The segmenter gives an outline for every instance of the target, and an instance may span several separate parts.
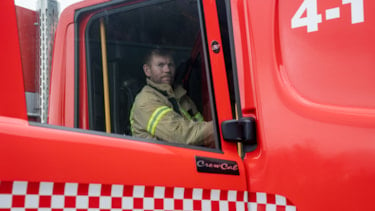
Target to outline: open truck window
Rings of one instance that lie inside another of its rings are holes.
[[[132,135],[130,121],[131,110],[136,96],[146,84],[146,77],[143,69],[144,59],[147,53],[153,49],[161,48],[171,53],[173,57],[175,69],[175,84],[181,84],[187,90],[187,94],[192,100],[205,121],[212,120],[211,104],[209,102],[209,94],[205,60],[203,56],[202,35],[197,1],[156,1],[149,3],[139,4],[135,6],[129,5],[99,12],[88,21],[85,37],[86,41],[88,97],[89,125],[90,129],[101,131],[109,131],[117,134]],[[104,99],[108,97],[108,102]]]

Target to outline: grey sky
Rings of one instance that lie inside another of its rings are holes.
[[[37,4],[37,0],[15,0],[15,4],[19,6],[21,6],[32,10],[36,10]],[[60,6],[60,9],[59,14],[65,8],[70,5],[77,2],[82,1],[83,0],[56,0],[58,1]]]

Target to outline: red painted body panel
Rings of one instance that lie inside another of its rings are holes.
[[[69,29],[69,25],[74,28],[73,24],[74,16],[74,11],[67,9],[66,12],[63,12],[60,17],[55,34],[55,38],[53,55],[51,71],[50,84],[50,90],[48,116],[48,123],[50,124],[62,126],[65,125],[66,118],[73,118],[74,113],[69,113],[69,111],[72,112],[71,107],[74,103],[74,95],[68,95],[67,93],[71,93],[70,89],[74,89],[74,85],[69,87],[66,85],[74,83],[74,78],[67,78],[67,76],[74,76],[74,68],[70,69],[74,64],[67,63],[67,61],[74,61],[74,51],[67,51],[71,44],[67,43],[68,40],[73,42],[74,38],[74,29]],[[65,126],[73,127],[72,123]],[[68,108],[64,106],[69,105]]]
[[[374,210],[371,191],[375,184],[374,154],[375,122],[373,99],[373,83],[368,81],[373,77],[373,56],[374,35],[373,22],[375,18],[372,12],[375,5],[370,1],[365,1],[365,23],[350,24],[350,11],[346,5],[341,7],[341,20],[324,20],[319,25],[319,32],[306,33],[306,27],[291,29],[290,20],[303,1],[232,1],[233,11],[235,30],[237,61],[240,79],[242,97],[251,99],[242,99],[243,114],[253,107],[251,102],[252,96],[246,74],[250,67],[256,99],[256,113],[258,121],[258,135],[259,147],[255,152],[247,153],[244,160],[247,169],[249,186],[254,193],[261,190],[270,193],[279,193],[286,196],[301,210]],[[318,0],[320,14],[334,5]],[[340,5],[341,1],[335,1],[336,5]],[[248,56],[244,52],[251,52]]]
[[[1,181],[10,181],[14,180],[31,181],[75,182],[84,183],[117,184],[159,185],[170,187],[192,187],[246,190],[244,177],[213,174],[204,174],[196,172],[195,155],[234,160],[234,156],[229,156],[219,153],[207,152],[146,142],[125,140],[121,137],[108,137],[95,134],[87,134],[80,132],[75,132],[58,129],[53,129],[36,126],[29,126],[27,121],[1,117],[0,120],[1,138],[5,142],[0,149],[0,168],[2,172],[0,176]],[[240,171],[244,172],[243,165],[239,165]],[[240,164],[242,159],[238,158],[235,160]]]
[[[16,15],[13,1],[3,1],[2,8],[3,12],[0,13],[1,19],[7,21],[2,21],[0,25],[2,29],[6,29],[6,33],[0,33],[0,41],[2,44],[0,56],[0,61],[2,65],[1,71],[2,75],[0,78],[0,97],[1,101],[0,106],[0,116],[12,117],[16,118],[25,119],[27,118],[23,79],[20,52],[20,46],[18,40],[18,36]]]
[[[28,92],[36,92],[38,88],[35,79],[36,75],[35,70],[36,66],[36,62],[35,55],[37,51],[37,45],[36,41],[37,31],[38,28],[35,24],[37,20],[37,16],[35,11],[28,10],[22,7],[16,7],[17,20],[18,26],[20,47],[22,58],[22,67],[25,80],[25,90]]]
[[[85,50],[81,51],[79,57],[81,62],[80,63],[79,71],[80,77],[79,83],[80,89],[80,98],[79,96],[80,102],[80,110],[79,127],[85,129],[89,129],[88,104],[87,82],[87,78],[86,51]],[[88,15],[88,16],[84,18],[81,22],[79,27],[80,31],[79,35],[81,40],[84,40],[85,33],[84,32],[86,29],[88,20],[93,15]],[[80,42],[80,49],[86,49],[86,47],[85,42]]]

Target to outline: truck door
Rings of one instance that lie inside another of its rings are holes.
[[[52,62],[51,84],[48,125],[34,120],[27,122],[25,115],[7,116],[0,119],[0,199],[0,210],[10,210],[15,208],[65,210],[69,209],[134,210],[247,210],[248,190],[244,165],[237,153],[237,144],[222,141],[219,122],[233,118],[227,82],[215,1],[177,1],[86,1],[70,7],[61,14],[57,27]],[[176,69],[180,68],[176,78],[188,91],[206,121],[213,121],[215,144],[213,148],[134,137],[129,133],[127,115],[131,96],[140,84],[144,85],[146,79],[142,73],[141,57],[147,50],[158,46],[174,50]],[[15,20],[15,7],[8,1],[0,1],[2,13]],[[11,78],[20,85],[24,79],[20,77]],[[16,111],[24,114],[26,105]],[[1,48],[1,55],[7,54],[7,49]],[[103,77],[103,71],[108,71],[108,78]],[[107,105],[111,115],[105,116]],[[21,97],[17,89],[18,96],[3,95],[9,97]],[[17,42],[17,38],[10,41]]]
[[[255,117],[257,121],[257,148],[248,150],[245,146],[244,161],[248,175],[248,184],[254,194],[250,194],[250,208],[257,208],[269,206],[280,196],[287,197],[283,204],[294,204],[298,210],[374,210],[374,205],[368,187],[374,187],[374,140],[375,104],[373,80],[375,76],[374,67],[374,25],[375,17],[373,12],[375,5],[373,1],[319,1],[311,0],[251,1],[230,1],[234,43],[233,47],[236,58],[236,65],[239,82],[241,101],[241,117]]]

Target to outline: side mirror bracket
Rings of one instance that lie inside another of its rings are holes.
[[[255,119],[251,117],[247,117],[249,118],[242,118],[238,120],[228,120],[224,121],[221,123],[222,135],[225,141],[232,142],[240,142],[244,144],[256,144],[256,126]]]

